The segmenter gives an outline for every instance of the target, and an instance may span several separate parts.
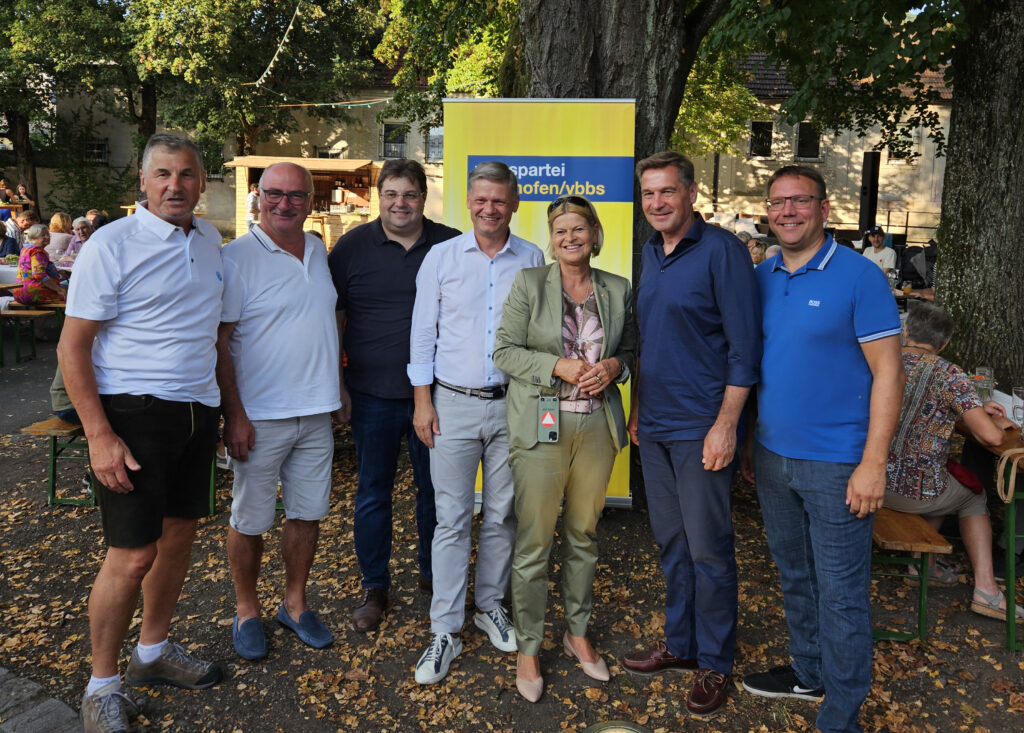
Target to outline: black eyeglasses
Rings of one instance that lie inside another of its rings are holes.
[[[583,197],[572,195],[559,197],[550,204],[547,209],[547,213],[550,214],[559,207],[565,204],[569,204],[593,210],[591,203]]]
[[[769,211],[780,210],[784,208],[787,201],[791,201],[795,209],[800,210],[808,210],[813,205],[814,201],[824,201],[823,197],[811,195],[793,195],[795,196],[774,197],[766,200],[766,206]]]
[[[281,202],[282,198],[287,197],[289,204],[296,206],[302,205],[306,203],[311,193],[303,191],[290,191],[286,192],[276,189],[261,189],[261,193],[269,204],[275,205]]]

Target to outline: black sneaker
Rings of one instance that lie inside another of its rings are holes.
[[[757,695],[771,698],[788,697],[814,701],[820,701],[826,692],[820,688],[814,689],[803,686],[790,665],[773,667],[767,672],[757,673],[745,676],[742,681],[743,687],[749,692]]]
[[[1001,581],[1005,582],[1006,578],[1006,552],[1005,548],[993,547],[993,570],[995,579]],[[1015,574],[1018,579],[1024,577],[1024,551],[1015,556],[1014,570]]]

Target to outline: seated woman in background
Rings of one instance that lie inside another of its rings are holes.
[[[512,604],[518,650],[516,684],[521,696],[534,703],[542,696],[543,684],[539,655],[543,639],[550,553],[559,512],[564,497],[562,543],[562,597],[567,628],[561,640],[564,653],[578,660],[586,676],[602,681],[609,680],[609,670],[586,636],[592,608],[593,581],[597,559],[596,525],[604,505],[607,485],[617,453],[628,443],[619,384],[625,380],[633,367],[637,339],[630,283],[623,278],[591,267],[590,259],[600,251],[604,236],[595,209],[584,197],[566,196],[548,206],[550,242],[548,252],[555,264],[519,271],[504,305],[493,354],[493,364],[511,376],[507,394],[509,464],[513,475],[517,529],[511,572]]]
[[[72,222],[71,218],[67,213],[61,212],[56,212],[51,218],[49,225],[50,244],[45,248],[47,253],[52,260],[56,260],[63,256],[72,238]]]
[[[72,230],[73,234],[64,255],[65,258],[72,258],[77,257],[83,244],[87,241],[93,232],[93,227],[91,222],[85,217],[77,217],[72,224]]]
[[[968,376],[960,367],[938,356],[948,344],[953,331],[953,321],[941,308],[928,303],[922,303],[909,312],[905,325],[902,356],[907,378],[898,428],[891,443],[887,465],[887,487],[884,506],[893,510],[920,515],[938,530],[945,515],[958,515],[961,535],[974,573],[974,589],[970,610],[981,615],[997,618],[1005,618],[1005,597],[994,580],[992,558],[992,535],[985,494],[972,491],[951,475],[947,467],[951,436],[958,419],[968,428],[976,441],[987,446],[999,445],[1004,438],[1003,426],[1009,425],[1002,407],[996,402],[981,403]],[[929,571],[929,581],[953,585],[957,580],[951,569],[934,564]],[[1024,608],[1017,605],[1017,618],[1024,618]]]
[[[22,203],[30,202],[34,201],[24,184],[18,184],[13,199],[15,202]]]
[[[25,243],[19,258],[17,284],[22,287],[13,290],[11,294],[20,303],[28,305],[65,302],[67,290],[59,284],[61,279],[56,268],[50,261],[45,249],[49,242],[49,235],[47,227],[41,224],[34,224],[25,233]]]

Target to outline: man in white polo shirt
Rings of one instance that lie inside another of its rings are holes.
[[[166,637],[190,561],[190,552],[198,517],[207,514],[210,469],[217,440],[219,393],[215,378],[216,334],[220,317],[223,282],[219,232],[192,214],[206,183],[200,151],[191,141],[167,134],[155,134],[144,149],[139,185],[147,198],[132,215],[111,223],[93,235],[76,262],[58,354],[67,390],[85,429],[108,550],[89,597],[92,673],[82,704],[82,721],[86,732],[129,730],[128,715],[138,710],[121,686],[117,661],[141,592],[144,600],[139,642],[126,669],[126,682],[133,685],[169,684],[192,689],[206,688],[221,680],[219,667],[193,658]]]
[[[291,163],[279,163],[266,168],[260,180],[260,221],[250,231],[224,248],[225,292],[219,332],[217,375],[224,405],[225,445],[234,467],[233,501],[226,545],[237,598],[232,642],[243,659],[258,660],[268,655],[257,585],[263,551],[262,535],[273,526],[279,476],[285,513],[281,545],[285,568],[285,594],[276,620],[314,649],[332,644],[333,635],[307,605],[305,590],[317,543],[320,520],[328,514],[334,441],[330,414],[339,410],[338,337],[334,316],[337,298],[322,242],[302,229],[312,206],[313,180],[307,169]]]

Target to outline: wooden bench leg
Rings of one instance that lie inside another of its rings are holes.
[[[1016,554],[1016,503],[1021,494],[1016,492],[1013,500],[1006,505],[1005,519],[1006,551],[1006,590],[1005,594],[1006,612],[1006,646],[1011,651],[1017,651],[1024,648],[1024,644],[1018,643],[1016,639]],[[1006,467],[1008,471],[1014,470],[1012,463]]]
[[[56,436],[48,436],[49,448],[48,506],[61,505],[96,507],[95,493],[90,485],[89,496],[84,498],[59,498],[56,493],[57,465],[58,458],[75,442],[76,437],[72,437],[64,442],[59,442]],[[88,463],[88,456],[72,455],[68,459],[84,460]]]
[[[48,483],[48,506],[52,506],[56,504],[56,473],[57,445],[56,436],[48,436],[49,450]]]
[[[922,641],[926,641],[927,631],[927,605],[929,570],[929,564],[930,553],[921,552],[916,561],[918,572],[918,576],[920,580],[919,586],[918,603],[918,638]]]

